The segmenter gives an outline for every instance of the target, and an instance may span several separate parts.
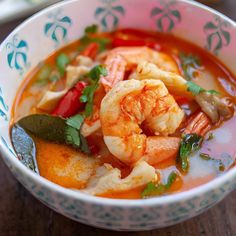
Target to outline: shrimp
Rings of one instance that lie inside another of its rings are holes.
[[[105,65],[109,74],[105,77],[101,78],[101,82],[105,88],[106,91],[108,91],[116,84],[120,81],[124,80],[125,72],[132,69],[140,63],[146,61],[151,62],[157,65],[162,69],[170,72],[179,73],[178,67],[174,60],[168,55],[164,53],[158,52],[147,47],[118,47],[110,51],[105,61]]]
[[[196,114],[195,114],[191,117],[190,118],[184,131],[185,134],[195,133],[199,135],[203,136],[212,128],[212,124],[210,119],[206,115],[204,112],[201,111]]]
[[[184,117],[184,113],[169,93],[163,82],[159,80],[145,80],[141,81],[135,80],[126,80],[118,83],[107,93],[101,103],[100,118],[104,140],[110,152],[117,158],[128,165],[133,166],[138,160],[142,159],[148,162],[149,164],[154,165],[165,159],[169,158],[176,154],[179,147],[180,139],[175,137],[168,137],[169,134],[173,134],[180,125]],[[147,126],[152,132],[154,136],[146,136],[142,129],[142,125]]]
[[[225,119],[229,119],[233,114],[233,110],[231,106],[228,106],[224,100],[220,99],[220,97],[214,94],[210,94],[206,92],[202,92],[194,96],[191,92],[188,91],[188,86],[187,82],[184,78],[177,74],[170,72],[164,71],[160,69],[154,64],[147,62],[141,62],[137,67],[136,79],[140,80],[153,79],[162,80],[172,95],[181,95],[195,100],[206,114],[210,118],[213,123],[217,123],[222,116]]]

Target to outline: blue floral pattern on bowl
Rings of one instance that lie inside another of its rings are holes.
[[[110,28],[113,29],[117,27],[118,25],[120,16],[124,16],[125,15],[125,11],[123,6],[121,5],[116,5],[117,0],[101,0],[101,1],[103,4],[103,6],[99,7],[97,7],[95,12],[95,16],[100,22],[102,26],[105,30],[109,29],[110,22],[111,22],[111,26]],[[107,18],[111,17],[111,19],[110,20]]]
[[[174,195],[145,200],[121,200],[103,199],[85,195],[77,191],[69,190],[52,183],[37,175],[25,167],[15,156],[9,137],[9,111],[12,106],[15,94],[21,82],[18,77],[24,77],[32,67],[36,66],[39,62],[55,51],[55,46],[59,47],[80,37],[85,26],[97,22],[105,30],[112,30],[118,27],[140,28],[168,32],[192,42],[216,54],[229,68],[236,75],[235,59],[236,43],[236,24],[223,16],[204,8],[200,4],[184,0],[174,1],[170,0],[69,0],[51,7],[36,15],[13,32],[0,47],[1,58],[0,63],[1,74],[0,81],[0,150],[7,165],[15,176],[32,194],[46,205],[56,211],[77,221],[99,227],[117,230],[147,230],[175,224],[201,213],[220,201],[231,191],[236,188],[236,171],[233,169],[210,183],[190,191]],[[234,126],[228,132],[235,132]],[[191,29],[194,24],[194,31]]]
[[[60,11],[59,10],[58,12],[51,14],[47,17],[51,20],[45,24],[44,29],[44,34],[56,43],[59,44],[59,43],[67,38],[68,30],[68,28],[72,25],[72,21],[70,17],[68,16],[62,16]]]
[[[7,54],[7,58],[8,64],[11,69],[15,69],[17,70],[22,74],[24,69],[27,65],[27,57],[28,45],[26,41],[22,39],[19,39],[18,35],[14,35],[11,41],[7,42],[6,46]]]

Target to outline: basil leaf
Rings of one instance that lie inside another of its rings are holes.
[[[152,197],[162,195],[171,188],[172,185],[176,180],[178,176],[179,175],[175,172],[171,172],[169,176],[166,184],[156,184],[152,182],[148,183],[146,187],[141,194],[142,198]]]
[[[189,168],[189,156],[195,152],[195,151],[199,150],[203,140],[202,136],[196,135],[198,134],[192,133],[194,134],[187,134],[183,135],[180,145],[179,153],[177,158],[177,162],[179,162],[181,166],[182,171],[187,172]]]
[[[190,81],[194,76],[194,73],[199,69],[201,65],[201,61],[200,61],[199,57],[196,56],[191,54],[188,55],[184,53],[180,53],[179,58],[180,58],[182,70],[183,70],[185,79]]]
[[[62,77],[64,75],[66,68],[66,66],[70,63],[70,59],[69,58],[66,54],[63,53],[59,55],[56,59],[56,64],[59,71]]]

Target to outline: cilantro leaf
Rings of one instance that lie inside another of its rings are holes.
[[[66,135],[66,140],[67,144],[69,144],[80,149],[84,153],[89,155],[90,154],[90,150],[86,139],[81,133],[80,130],[82,125],[84,121],[84,116],[80,114],[78,114],[66,120],[66,124],[67,126],[65,131]]]
[[[78,130],[70,126],[66,126],[65,131],[65,139],[66,143],[71,145],[77,148],[80,148],[80,135]]]
[[[189,156],[195,152],[195,151],[199,150],[203,140],[202,136],[196,135],[198,134],[192,133],[194,134],[185,134],[181,140],[179,152],[177,160],[180,164],[181,165],[181,169],[186,173],[189,168]]]
[[[87,93],[87,98],[86,96],[87,103],[85,107],[85,116],[88,117],[92,115],[93,111],[93,104],[94,94],[97,88],[98,88],[98,84],[93,85],[87,87],[88,89],[84,92]],[[83,92],[82,96],[86,95]]]
[[[214,90],[206,90],[200,86],[195,83],[191,81],[187,81],[189,82],[186,82],[187,86],[187,91],[191,92],[194,94],[192,95],[197,95],[203,92],[210,93],[208,94],[216,95],[221,94],[218,91]]]
[[[97,24],[93,24],[91,25],[86,27],[85,29],[85,33],[88,34],[97,33],[98,31],[98,25]]]
[[[83,51],[88,45],[95,42],[96,43],[99,45],[99,52],[106,50],[107,45],[111,43],[111,40],[107,38],[92,37],[90,34],[93,34],[97,32],[98,30],[98,26],[96,25],[93,25],[89,26],[85,29],[84,36],[80,38],[80,45],[78,49],[79,51]]]
[[[69,119],[66,120],[66,124],[72,127],[73,128],[78,129],[76,130],[80,130],[80,129],[83,123],[84,119],[84,117],[82,115],[78,114],[74,116],[69,118]]]
[[[86,138],[81,134],[80,135],[80,139],[81,143],[80,148],[83,153],[84,151],[84,153],[89,155],[90,153],[91,155],[91,152],[88,145]]]
[[[62,77],[64,75],[66,68],[66,66],[70,63],[70,59],[69,58],[66,54],[63,53],[59,55],[56,59],[56,64],[59,71]]]
[[[91,69],[92,70],[88,73],[88,77],[93,81],[93,84],[89,86],[88,86],[84,89],[81,98],[80,96],[80,101],[84,103],[87,103],[85,107],[85,116],[88,117],[92,115],[93,111],[93,106],[94,94],[96,90],[98,87],[98,83],[101,76],[105,76],[108,74],[106,68],[105,68],[100,65],[98,65]]]
[[[188,81],[187,84],[187,91],[191,92],[194,94],[192,95],[197,95],[201,93],[202,92],[203,92],[207,91],[195,83],[191,81]]]
[[[217,95],[221,93],[215,90],[208,90],[207,93],[212,94],[216,94]]]
[[[184,76],[186,79],[187,80],[191,80],[194,76],[196,72],[200,67],[201,66],[201,62],[199,58],[199,57],[196,56],[191,54],[188,55],[182,52],[179,56],[181,62],[181,66],[184,74]]]
[[[148,183],[146,187],[141,194],[142,198],[152,197],[154,196],[158,196],[163,194],[171,188],[172,184],[176,181],[178,174],[175,172],[171,172],[169,176],[166,184],[156,184],[152,182]]]
[[[97,82],[100,78],[102,76],[107,76],[108,74],[108,73],[105,67],[101,66],[102,65],[98,65],[94,67],[93,67],[88,74],[88,78],[89,76],[93,81]]]

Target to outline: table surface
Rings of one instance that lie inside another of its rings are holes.
[[[113,236],[120,235],[137,235],[141,236],[162,235],[166,235],[170,236],[174,235],[187,236],[191,235],[224,236],[236,235],[236,223],[235,225],[236,209],[235,199],[236,197],[236,190],[232,193],[216,206],[199,216],[180,224],[163,229],[151,231],[134,233],[118,232],[114,232],[98,229],[80,224],[54,212],[45,206],[37,200],[16,181],[0,158],[0,235],[85,235],[89,236],[94,235],[108,235],[113,234]],[[236,20],[236,0],[221,0],[223,2],[213,7],[218,10],[235,20]],[[6,25],[0,26],[0,42],[4,39],[7,34],[21,22],[19,19],[18,21],[12,22]]]

